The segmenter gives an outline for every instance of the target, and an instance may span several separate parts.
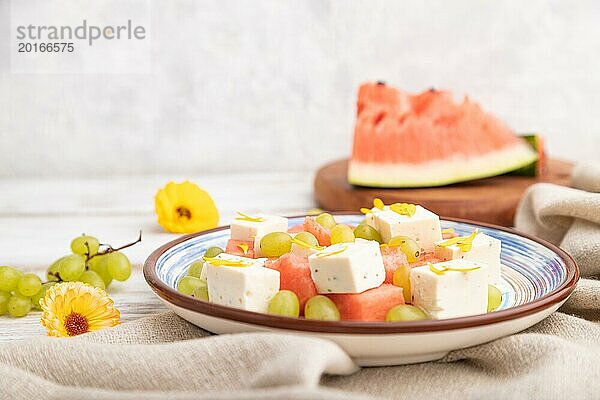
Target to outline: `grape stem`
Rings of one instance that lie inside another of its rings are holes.
[[[58,282],[56,283],[63,282],[63,280],[60,276],[60,274],[59,272],[51,273],[49,271],[48,275],[51,275],[57,278],[57,281],[50,281],[42,282],[42,285],[45,284],[53,282]]]
[[[138,243],[142,242],[142,232],[140,229],[138,238],[133,242],[129,243],[117,248],[113,248],[110,244],[101,244],[102,246],[106,246],[107,248],[101,252],[99,252],[88,258],[87,261],[97,256],[102,255],[108,254],[112,252],[119,251],[129,247],[131,247]]]

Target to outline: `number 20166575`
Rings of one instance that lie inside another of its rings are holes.
[[[36,43],[22,42],[18,44],[18,52],[21,53],[39,52],[40,53],[57,53],[72,52],[74,51],[74,47],[72,42],[48,43]]]

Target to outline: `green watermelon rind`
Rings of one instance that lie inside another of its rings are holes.
[[[480,155],[456,156],[449,160],[440,159],[418,164],[398,163],[367,163],[350,160],[348,171],[348,180],[351,185],[370,187],[397,188],[435,187],[478,179],[491,177],[507,173],[531,164],[538,159],[538,155],[525,142],[521,141],[516,144],[494,152]]]

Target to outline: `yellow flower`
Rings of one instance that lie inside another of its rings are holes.
[[[213,228],[217,226],[219,218],[218,211],[212,199],[208,193],[189,181],[179,183],[170,182],[163,188],[159,190],[155,197],[155,210],[158,217],[158,223],[166,230],[173,233],[191,233]]]
[[[113,302],[105,291],[81,282],[63,282],[55,285],[48,289],[44,298],[39,301],[42,311],[41,324],[46,328],[48,336],[67,337],[115,326],[120,323],[120,312],[113,307]]]

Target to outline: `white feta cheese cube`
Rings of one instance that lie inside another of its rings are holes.
[[[225,262],[221,265],[217,262],[206,261],[202,272],[206,271],[209,301],[218,304],[255,312],[267,312],[269,301],[280,289],[280,273],[276,270],[264,267],[266,258],[254,259],[221,253],[214,258]],[[227,265],[228,261],[233,265]]]
[[[410,278],[412,297],[412,304],[422,308],[434,319],[440,319],[460,317],[472,315],[483,314],[487,313],[488,292],[487,267],[482,264],[460,259],[432,264],[433,268],[443,272],[433,272],[429,265],[412,268],[410,272]],[[445,268],[462,269],[462,271],[444,270]]]
[[[319,293],[360,293],[366,290],[380,286],[385,281],[385,270],[380,249],[379,242],[358,239],[351,243],[341,243],[330,246],[308,257],[310,266],[312,278]]]
[[[287,232],[288,228],[288,219],[283,217],[263,214],[251,215],[252,219],[248,219],[241,217],[234,219],[230,226],[231,239],[246,241],[253,241],[255,254],[258,258],[262,255],[260,248],[260,240],[267,234],[273,232]]]
[[[366,222],[373,227],[377,229],[385,243],[389,242],[391,238],[398,236],[407,236],[416,240],[421,247],[422,251],[429,252],[433,251],[435,242],[442,239],[439,216],[421,206],[417,205],[416,211],[412,216],[404,215],[394,212],[387,206],[382,210],[373,208],[371,213],[366,215]]]
[[[501,274],[501,263],[500,259],[501,247],[501,241],[482,233],[478,233],[474,238],[472,242],[471,250],[463,252],[458,245],[440,246],[444,241],[436,242],[434,253],[436,257],[445,260],[462,259],[488,265],[488,284],[496,284],[500,282]]]

